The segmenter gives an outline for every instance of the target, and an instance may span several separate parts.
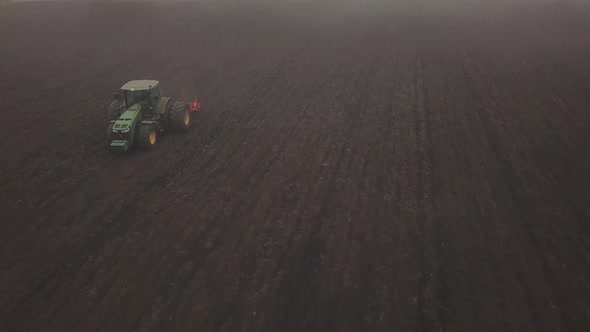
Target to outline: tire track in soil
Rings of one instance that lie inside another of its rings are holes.
[[[526,213],[523,213],[522,206],[525,202],[518,197],[518,192],[522,191],[523,185],[520,179],[521,175],[517,171],[514,158],[515,152],[510,153],[502,152],[511,150],[500,146],[502,140],[500,135],[511,135],[512,130],[505,122],[510,117],[501,111],[502,107],[499,103],[497,98],[491,99],[490,103],[499,115],[493,118],[490,114],[480,107],[476,108],[478,116],[481,122],[485,133],[490,144],[490,148],[499,164],[502,178],[506,180],[507,197],[510,197],[511,203],[515,205],[514,211],[518,211],[520,221],[525,223],[522,227],[535,251],[535,255],[540,258],[542,250],[536,242],[535,236],[532,232],[531,228],[532,224],[526,223]],[[529,283],[524,279],[529,276],[525,276],[523,272],[517,271],[515,276],[524,289],[529,312],[533,317],[539,317],[541,308],[534,304],[539,302],[534,299],[535,295],[530,288],[525,286]],[[497,86],[490,82],[486,75],[482,72],[481,63],[473,66],[471,69],[478,77],[470,82],[470,85],[480,87],[481,90],[488,91],[497,91]],[[546,316],[552,313],[546,308],[542,315]],[[518,140],[512,140],[517,150],[519,147]],[[492,93],[490,96],[495,97]]]
[[[460,155],[447,159],[460,161],[456,168],[451,165],[451,170],[456,169],[460,174],[439,175],[443,177],[464,178],[466,192],[463,198],[457,197],[452,200],[457,201],[464,200],[469,204],[455,218],[449,228],[453,239],[445,246],[446,251],[453,251],[457,253],[469,252],[463,260],[458,255],[457,274],[451,274],[455,280],[453,288],[455,294],[452,298],[463,298],[476,291],[480,292],[479,297],[494,297],[494,306],[489,313],[474,312],[473,304],[460,303],[455,299],[456,317],[474,316],[475,321],[485,314],[503,319],[485,323],[498,329],[505,328],[506,322],[511,320],[505,315],[519,315],[503,304],[515,294],[506,290],[503,285],[510,285],[499,271],[505,270],[505,258],[497,254],[497,246],[502,248],[507,236],[498,233],[498,220],[502,218],[496,214],[498,197],[494,190],[495,185],[490,180],[498,178],[494,173],[494,160],[489,158],[487,138],[483,134],[483,124],[472,116],[472,110],[481,107],[481,98],[473,96],[473,86],[470,80],[471,71],[465,69],[463,50],[455,46],[451,55],[451,64],[447,65],[448,70],[446,86],[460,87],[461,93],[448,101],[450,109],[455,110],[462,131],[452,130],[459,135],[452,141]],[[479,281],[479,285],[468,283],[461,272],[466,273],[465,266],[483,269],[483,273],[486,277]],[[466,326],[466,321],[454,322],[459,326]],[[449,205],[446,210],[458,208]],[[472,237],[471,241],[460,240]],[[461,224],[457,223],[462,219],[466,220]],[[448,96],[454,94],[449,91]],[[451,122],[449,128],[455,124]],[[480,188],[475,184],[479,182]],[[458,187],[454,191],[462,189]]]
[[[409,329],[411,325],[406,317],[410,316],[405,307],[400,302],[399,287],[404,288],[402,279],[402,275],[407,275],[408,270],[406,262],[407,257],[401,247],[404,234],[407,226],[402,219],[401,192],[399,179],[401,165],[392,161],[401,159],[402,152],[397,146],[403,137],[401,127],[404,114],[407,114],[407,107],[405,101],[407,91],[406,86],[407,73],[401,71],[409,68],[403,62],[402,56],[403,52],[395,51],[392,56],[395,62],[392,70],[394,79],[389,90],[392,96],[390,102],[387,125],[383,141],[387,143],[381,153],[383,157],[391,154],[392,158],[384,158],[381,169],[381,177],[379,183],[383,184],[384,200],[384,216],[390,216],[383,220],[382,228],[388,230],[383,237],[383,242],[391,245],[386,255],[386,264],[389,276],[382,284],[384,289],[388,289],[386,285],[401,285],[392,287],[389,297],[384,296],[386,301],[392,301],[391,313],[396,316],[390,321],[406,322],[399,327],[402,329]],[[385,309],[379,316],[385,319],[390,315]],[[411,300],[411,295],[405,298]]]
[[[312,230],[311,233],[316,234],[308,243],[307,249],[303,249],[302,257],[308,257],[311,253],[309,248],[318,249],[314,251],[319,251],[319,253],[314,254],[316,255],[323,256],[322,251],[325,250],[313,245],[313,238],[318,238],[318,234],[325,234],[319,230]],[[344,157],[343,156],[345,153],[347,148],[346,144],[342,144],[340,149],[338,153],[339,157],[337,157],[336,162],[329,162],[330,158],[325,158],[328,159],[321,164],[326,165],[331,165],[335,164],[338,166],[334,167],[335,172],[340,169],[343,169],[339,166],[345,161],[342,161]],[[353,117],[355,118],[350,118],[349,130],[345,131],[350,133],[347,140],[346,138],[341,141],[345,142],[349,142],[355,131],[351,129],[357,126],[356,120],[354,119],[358,116]],[[337,177],[333,175],[330,181],[329,179],[328,189],[329,187],[328,192],[334,192],[335,189],[339,181],[336,181]],[[324,199],[322,199],[323,203],[319,213],[321,215],[327,213],[327,207],[329,203]],[[323,227],[321,225],[326,225],[327,223],[324,219],[320,222],[316,223],[314,227]],[[362,80],[360,75],[359,78],[355,84],[360,84],[358,80],[366,81],[363,78]],[[364,88],[360,91],[360,96],[364,95]],[[346,165],[350,165],[351,161],[350,156],[348,160]],[[357,108],[352,108],[353,110],[358,112]],[[311,285],[315,284],[311,281],[308,281]],[[305,312],[314,312],[312,309]],[[312,300],[309,302],[317,302],[317,300]],[[288,325],[288,321],[287,322],[280,323]],[[303,264],[305,264],[305,258],[303,258]],[[311,275],[307,280],[312,279]],[[303,296],[298,296],[297,298],[305,297]],[[292,291],[297,293],[296,289]],[[357,98],[352,98],[350,99],[354,100]],[[357,90],[353,90],[353,93]],[[299,287],[304,287],[302,286],[296,286]],[[347,113],[351,111],[346,111]],[[324,279],[323,277],[319,279]],[[314,324],[318,324],[317,322]],[[367,85],[362,85],[365,86]],[[361,98],[363,97],[358,97]],[[334,227],[336,226],[331,226]],[[282,286],[285,287],[287,286]],[[302,300],[297,300],[300,301]]]
[[[526,229],[530,240],[543,267],[546,279],[549,283],[553,299],[550,300],[551,305],[555,304],[558,308],[566,307],[566,310],[558,310],[561,322],[570,328],[577,326],[587,325],[588,322],[582,317],[572,317],[565,313],[575,311],[573,307],[567,307],[567,305],[563,305],[566,301],[563,294],[572,294],[572,290],[568,290],[567,283],[558,282],[558,276],[553,273],[549,260],[547,259],[546,248],[542,241],[544,230],[536,227],[531,223],[535,216],[534,204],[529,197],[534,194],[528,190],[529,184],[535,180],[528,174],[524,173],[519,169],[532,169],[526,165],[528,161],[512,157],[508,160],[504,159],[503,169],[506,175],[511,174],[507,183],[512,195],[512,199],[516,206],[524,229]],[[522,143],[514,145],[517,151],[512,154],[512,156],[523,156],[527,145],[533,145],[527,133],[526,128],[522,126],[523,120],[518,121],[519,115],[515,114],[516,119],[512,121],[514,128],[508,132],[518,131]],[[500,104],[496,101],[502,98],[505,100],[510,98],[504,93],[504,96],[499,96],[503,91],[496,89],[497,85],[491,82],[486,85],[489,90],[495,92],[489,95],[495,98],[493,102],[497,107]],[[481,76],[489,77],[492,81],[495,75],[491,73],[484,74],[485,68],[482,64],[478,70]],[[512,166],[518,162],[525,165],[525,167]],[[566,257],[572,254],[575,250],[570,249]],[[553,232],[553,239],[559,234]],[[488,64],[489,68],[493,68],[494,64]],[[481,54],[479,59],[486,59]],[[567,237],[563,242],[568,243]],[[531,290],[528,290],[529,294],[533,294]],[[528,301],[533,304],[533,299]],[[558,284],[563,286],[558,288]],[[533,229],[537,229],[536,233]]]
[[[525,206],[523,201],[519,201],[515,199],[519,192],[527,191],[528,183],[530,178],[529,175],[521,171],[517,172],[515,166],[505,166],[505,169],[513,169],[514,174],[511,179],[518,179],[517,181],[521,183],[515,187],[509,180],[508,185],[513,195],[513,199],[521,213],[520,217],[523,221],[527,219],[529,214],[534,214],[534,211],[527,211],[526,214],[522,214],[522,207]],[[529,138],[525,129],[519,124],[518,117],[518,112],[513,115],[514,120],[512,122],[514,131],[517,131],[523,143],[519,144],[515,144],[516,152],[512,154],[515,156],[523,156],[522,152],[531,142],[527,142]],[[494,104],[498,106],[498,100],[510,100],[510,97],[503,93],[502,89],[498,89],[499,86],[493,83],[493,81],[488,84],[488,89],[491,89]],[[533,235],[532,224],[525,224],[524,228],[526,229],[528,234],[530,235],[536,250],[539,257],[546,256],[540,253],[544,250],[536,243],[537,241]],[[524,164],[524,167],[520,167],[519,170],[522,169],[528,170],[527,160],[519,158],[511,157],[509,162]],[[494,79],[495,74],[486,73],[490,80]],[[484,69],[478,68],[483,75]],[[505,96],[501,96],[502,92]],[[541,229],[537,232],[541,233]],[[522,279],[521,275],[518,279]],[[529,302],[533,302],[530,299]]]
[[[512,287],[505,276],[500,271],[505,271],[507,259],[503,249],[507,242],[511,241],[510,234],[501,234],[502,224],[498,222],[508,217],[496,215],[494,210],[498,210],[495,202],[501,202],[504,188],[498,189],[494,179],[499,178],[496,158],[488,150],[492,143],[486,133],[486,125],[480,118],[471,116],[474,110],[482,108],[485,101],[478,96],[473,96],[475,86],[472,80],[478,80],[478,77],[472,78],[472,73],[468,72],[456,77],[464,87],[464,92],[467,98],[474,100],[468,104],[464,116],[473,118],[476,123],[466,124],[467,128],[472,128],[469,140],[476,140],[474,146],[468,149],[467,154],[463,158],[467,169],[471,169],[472,181],[483,181],[477,179],[488,179],[485,186],[490,192],[482,194],[480,190],[474,188],[469,199],[470,205],[469,212],[478,228],[473,229],[474,234],[480,234],[486,244],[481,253],[476,253],[473,258],[478,264],[483,264],[487,272],[493,278],[485,278],[485,294],[490,297],[495,296],[496,302],[500,307],[488,314],[500,316],[508,314],[518,316],[523,314],[517,313],[501,304],[511,301],[507,300],[513,297],[513,293],[504,289],[504,285]],[[482,147],[488,148],[476,156],[469,156]],[[465,63],[461,62],[457,65],[459,73],[464,71]],[[467,160],[477,161],[479,162],[470,162],[468,167]],[[489,207],[485,202],[493,202]],[[463,59],[460,55],[456,55],[458,59]],[[496,191],[500,189],[501,193],[497,195]],[[499,322],[493,322],[495,327]],[[482,199],[482,195],[489,196]]]
[[[304,119],[302,117],[298,117],[295,124],[294,128],[305,127],[298,124]],[[301,172],[296,174],[293,180],[289,181],[291,183],[298,180],[297,179],[303,174]],[[324,76],[321,80],[320,86],[330,77],[328,76]],[[260,236],[261,240],[262,240],[266,237],[264,236]],[[272,220],[268,216],[264,219],[271,220]],[[278,149],[278,151],[284,151],[284,149]],[[317,94],[318,89],[313,89],[315,90]],[[246,241],[244,240],[241,242],[243,243]],[[306,100],[310,99],[309,96]],[[271,205],[273,205],[271,200]],[[248,237],[248,235],[245,236]],[[312,146],[314,145],[313,143]]]
[[[456,178],[461,177],[468,183],[473,179],[473,168],[466,154],[467,147],[465,143],[470,141],[469,125],[463,120],[470,117],[459,112],[462,107],[456,104],[452,97],[458,93],[451,88],[455,86],[453,63],[456,58],[454,54],[440,49],[440,58],[428,58],[431,67],[430,84],[426,84],[428,92],[432,92],[432,96],[428,95],[430,115],[429,129],[432,147],[429,151],[429,158],[433,163],[431,177],[433,204],[435,210],[433,246],[437,263],[435,269],[436,291],[440,300],[437,310],[442,330],[451,330],[459,328],[453,317],[467,317],[465,313],[461,313],[456,299],[461,293],[461,285],[454,285],[453,280],[458,284],[462,275],[455,272],[460,269],[460,253],[462,249],[456,246],[457,240],[466,237],[464,227],[470,227],[462,220],[466,219],[465,212],[457,209],[455,201],[459,200],[456,196],[458,192]],[[460,103],[464,103],[463,97]]]
[[[212,240],[204,241],[207,234],[211,232],[211,229],[206,228],[197,240],[191,249],[188,250],[188,255],[184,261],[184,263],[178,264],[171,264],[171,266],[185,266],[190,263],[190,269],[183,271],[183,275],[188,275],[188,277],[184,276],[183,279],[191,280],[198,271],[194,263],[194,259],[190,256],[192,252],[199,251],[201,244]],[[257,183],[264,178],[279,157],[278,155],[273,155],[267,162],[267,166],[259,168],[262,170],[257,174],[250,174],[250,178],[243,180],[243,183],[237,187],[243,187],[248,185],[248,183]],[[240,215],[248,215],[254,207],[252,205],[250,208],[244,211],[236,210],[229,219],[234,220]],[[177,294],[181,293],[182,289],[176,290],[173,292],[167,291],[161,293],[168,294],[167,298],[169,299],[175,297],[170,294]],[[274,138],[268,141],[275,142],[285,133],[277,133]],[[277,151],[283,151],[284,146],[289,142],[285,141],[278,146]],[[278,105],[281,101],[285,99],[285,95],[279,97],[275,105]],[[208,253],[202,257],[200,262],[212,253]],[[210,247],[215,248],[219,246],[219,245],[214,244]],[[254,122],[253,118],[257,116],[255,114],[249,122]],[[229,159],[243,159],[237,157]],[[190,283],[185,283],[187,288]],[[170,314],[175,310],[169,310]],[[295,125],[297,125],[297,117],[296,119]],[[247,144],[246,140],[243,144]],[[233,152],[231,156],[235,155]],[[155,310],[152,307],[151,310]],[[169,315],[164,315],[165,317]],[[255,190],[256,188],[251,189]]]
[[[474,106],[475,114],[478,115],[477,120],[484,135],[484,137],[489,147],[490,151],[496,149],[492,155],[492,159],[489,162],[490,165],[494,165],[504,157],[499,152],[500,150],[495,146],[499,143],[497,128],[491,123],[484,121],[482,108],[486,107],[487,100],[477,91],[484,91],[489,87],[482,86],[481,79],[479,72],[473,63],[472,56],[468,54],[463,54],[460,56],[464,59],[463,68],[463,72],[468,90],[474,100],[479,101]],[[505,270],[502,267],[504,258],[494,253],[494,248],[489,248],[487,251],[491,253],[483,257],[490,262],[492,272],[496,280],[501,281],[500,286],[506,278],[497,272]],[[502,224],[495,224],[496,228],[491,228],[487,229],[486,224],[480,223],[484,227],[483,232],[487,234],[491,232],[498,232],[502,228]],[[505,195],[506,188],[501,188],[501,195]],[[501,172],[500,168],[496,166],[494,171]],[[497,175],[490,176],[490,178],[496,177]],[[500,197],[496,196],[497,200]],[[508,287],[514,287],[513,285]]]
[[[326,243],[322,240],[329,233],[337,228],[350,228],[351,225],[336,224],[336,220],[329,222],[331,218],[338,219],[331,211],[338,211],[339,192],[338,188],[340,183],[349,176],[351,167],[354,160],[353,154],[347,153],[348,145],[360,131],[360,123],[368,98],[367,92],[374,74],[373,59],[366,60],[367,55],[362,54],[359,61],[353,61],[362,64],[358,77],[354,82],[354,86],[349,101],[343,100],[343,113],[344,121],[348,123],[348,128],[344,130],[347,136],[342,141],[334,163],[327,161],[329,165],[334,164],[334,175],[329,179],[326,194],[322,201],[318,216],[315,223],[311,227],[309,239],[303,248],[301,265],[293,269],[298,272],[293,274],[294,278],[299,276],[296,288],[291,288],[292,281],[283,286],[297,295],[291,295],[294,304],[286,303],[285,310],[287,317],[278,325],[284,327],[294,326],[297,320],[289,317],[289,313],[294,305],[296,315],[298,310],[304,310],[303,315],[305,319],[301,327],[305,329],[307,324],[318,324],[317,319],[314,315],[323,310],[317,306],[319,290],[317,276],[322,270],[322,262],[321,258],[326,250]]]
[[[294,237],[296,233],[293,233],[292,238],[291,236],[291,240],[287,240],[290,241],[287,243],[291,243],[292,240],[293,242],[293,235]],[[300,228],[302,226],[296,226],[296,228]],[[291,246],[287,245],[287,249],[288,248]]]
[[[388,91],[382,86],[388,83],[386,67],[383,63],[384,58],[378,54],[370,52],[371,62],[367,69],[370,85],[365,90],[364,96],[362,96],[356,109],[359,114],[357,121],[358,133],[353,141],[358,147],[347,145],[346,149],[352,156],[347,168],[347,178],[340,191],[341,201],[339,210],[344,210],[342,219],[347,222],[347,227],[338,227],[344,229],[346,238],[339,242],[351,242],[351,247],[347,253],[349,264],[357,283],[355,287],[356,299],[356,304],[348,309],[351,317],[356,312],[356,329],[362,328],[363,323],[366,328],[375,329],[379,320],[374,314],[381,293],[372,286],[372,281],[379,278],[379,269],[375,261],[380,254],[379,245],[370,239],[378,238],[378,228],[377,211],[382,203],[376,190],[375,170],[376,160],[381,157],[375,154],[382,137],[375,135],[375,131],[382,130],[379,124],[373,120],[386,118],[381,113],[385,101],[384,94],[374,93],[379,90]],[[346,211],[351,206],[358,206],[358,211]],[[325,245],[329,248],[333,245],[329,242]]]
[[[292,227],[289,227],[294,231],[284,234],[284,226],[277,228],[267,222],[265,226],[269,231],[274,230],[272,233],[263,233],[257,237],[262,241],[266,238],[271,238],[275,236],[286,237],[287,243],[293,243],[293,239],[296,233],[294,233],[296,229],[301,229],[301,222],[305,219],[303,216],[297,218],[296,224]],[[294,212],[303,210],[303,207],[309,204],[313,201],[310,196],[302,194],[303,190],[299,189],[292,189],[288,192],[301,197],[298,199],[292,198],[290,203],[296,205],[292,209]],[[294,173],[286,183],[291,187],[300,188],[299,184],[303,177],[309,174],[324,173],[325,169],[321,164],[319,169],[308,172],[302,169]],[[297,126],[306,128],[306,127],[315,125],[322,121],[313,121],[314,118],[307,115],[307,109],[316,110],[332,109],[334,107],[330,105],[322,106],[315,104],[310,104],[307,101],[308,105],[304,107],[303,115],[302,119],[308,124]],[[311,137],[308,135],[305,137],[310,143],[298,141],[296,149],[302,149],[306,146],[319,146],[324,136],[320,134],[324,130],[313,130],[316,134]],[[270,279],[262,282],[264,284],[273,283],[276,290],[276,284],[281,282],[281,275],[286,273],[281,268],[281,264],[275,264],[275,268],[269,268],[270,272]],[[279,220],[280,224],[285,225],[281,220],[288,219],[292,212],[288,211],[275,210],[274,212],[265,212],[265,220]],[[339,69],[344,68],[342,62],[336,66],[332,66],[332,73],[326,76],[321,79],[320,88],[314,89],[315,93],[321,91],[326,92],[326,87],[322,88],[327,82],[329,78],[335,76],[334,67],[337,73]],[[289,245],[284,248],[280,248],[280,258],[274,262],[282,262],[287,256]],[[307,158],[307,160],[326,160],[328,152],[320,151],[318,158]],[[318,183],[319,178],[316,178],[310,188],[314,188]],[[313,100],[320,95],[313,94],[314,98],[305,98]],[[273,247],[271,243],[271,247],[266,249],[267,252],[272,251]],[[272,202],[268,205],[274,206],[279,203]],[[275,241],[275,246],[279,245],[282,241]],[[257,320],[259,321],[264,318],[258,315]],[[275,310],[273,307],[265,309],[271,311]],[[305,167],[310,163],[304,163],[301,167]],[[276,323],[266,324],[268,326],[274,326]],[[252,328],[260,324],[253,325],[249,324]],[[280,278],[274,278],[277,274]],[[294,149],[290,149],[286,151],[291,151]],[[332,121],[331,118],[326,120]],[[259,274],[264,275],[264,273]]]
[[[415,159],[417,163],[415,196],[417,201],[417,211],[416,218],[418,231],[415,239],[416,243],[422,243],[423,252],[418,259],[420,268],[418,283],[418,300],[417,304],[418,318],[421,330],[431,330],[437,328],[445,328],[440,326],[437,307],[434,299],[436,290],[436,280],[433,274],[437,270],[434,257],[435,253],[431,252],[431,248],[436,248],[436,225],[432,225],[436,211],[432,200],[433,194],[432,186],[434,182],[432,170],[434,167],[432,157],[432,149],[431,134],[427,120],[428,115],[431,111],[429,103],[428,92],[425,85],[424,62],[424,54],[417,53],[415,57],[414,71],[413,96],[414,129],[416,142],[416,154]],[[430,234],[433,230],[435,234]]]
[[[453,312],[450,299],[449,270],[454,268],[449,252],[451,243],[449,225],[437,203],[440,193],[439,179],[437,173],[439,167],[437,160],[436,151],[442,148],[436,145],[434,141],[444,139],[441,135],[443,125],[440,112],[449,108],[446,98],[435,94],[435,91],[445,90],[446,71],[439,69],[436,65],[446,68],[426,53],[422,58],[422,62],[417,64],[419,71],[423,76],[421,84],[422,86],[424,114],[420,114],[421,127],[425,147],[422,153],[423,166],[422,178],[428,180],[423,185],[425,189],[423,194],[432,206],[433,240],[431,245],[434,250],[432,259],[433,281],[433,292],[437,299],[434,304],[437,316],[436,328],[443,330],[450,330],[449,325],[450,317]],[[441,49],[439,54],[444,54]],[[448,86],[446,89],[448,94]]]
[[[406,323],[409,329],[419,329],[417,319],[422,315],[423,301],[423,293],[421,281],[423,277],[425,266],[425,254],[419,250],[419,244],[425,241],[420,237],[424,231],[423,222],[417,214],[417,208],[420,203],[417,196],[420,184],[419,171],[415,166],[421,144],[418,129],[418,110],[421,106],[420,85],[416,60],[411,60],[416,54],[415,48],[409,48],[400,53],[402,60],[397,76],[399,76],[399,94],[395,120],[399,127],[393,130],[397,133],[394,147],[398,163],[393,165],[392,170],[393,187],[399,196],[395,197],[400,202],[398,222],[400,226],[394,236],[398,242],[397,254],[393,262],[397,271],[395,283],[400,287],[394,290],[394,297],[399,301],[404,300],[406,308],[400,307],[402,317],[415,317]]]

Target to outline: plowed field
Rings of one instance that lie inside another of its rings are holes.
[[[404,0],[387,3],[318,1],[292,2],[65,2],[4,3],[0,5],[0,299],[0,330],[106,330],[281,331],[285,330],[382,331],[441,330],[464,331],[589,331],[590,325],[590,3],[582,1],[528,1]],[[203,111],[196,115],[190,133],[164,135],[155,150],[115,155],[106,149],[104,111],[115,90],[129,80],[143,78],[158,79],[166,95],[179,99],[183,88],[203,99]]]

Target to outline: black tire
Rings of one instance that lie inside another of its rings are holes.
[[[106,121],[109,122],[113,120],[117,120],[125,110],[124,104],[121,101],[117,100],[113,100],[109,105],[106,111],[105,118]]]
[[[178,102],[172,102],[169,112],[170,126],[173,131],[177,131],[182,132],[186,131],[190,128],[191,122],[191,114],[188,106],[186,103]]]
[[[106,134],[106,138],[107,146],[111,146],[110,145],[112,141],[112,138],[113,124],[109,124],[105,134]]]
[[[152,149],[157,143],[158,139],[158,131],[155,125],[141,125],[137,134],[136,142],[139,149],[146,150]]]

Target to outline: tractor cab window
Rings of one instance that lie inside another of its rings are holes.
[[[140,91],[139,94],[139,102],[143,104],[148,104],[149,102],[149,92],[147,91]]]
[[[152,105],[157,105],[159,97],[160,97],[160,92],[158,87],[152,89],[150,94]]]
[[[125,102],[127,107],[130,107],[140,101],[138,93],[134,91],[125,91]]]
[[[151,91],[152,95],[160,96],[160,92],[159,87],[154,87],[156,88],[152,88]]]

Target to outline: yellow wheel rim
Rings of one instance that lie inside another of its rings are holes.
[[[185,110],[184,115],[184,124],[188,126],[190,122],[190,114],[188,110]]]
[[[150,144],[152,144],[152,145],[156,143],[156,134],[155,130],[151,130],[153,131],[150,131],[149,138]]]

